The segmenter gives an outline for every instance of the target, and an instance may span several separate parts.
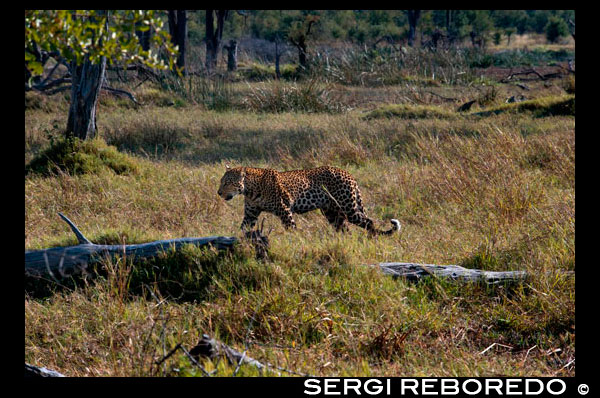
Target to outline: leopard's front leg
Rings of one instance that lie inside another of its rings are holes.
[[[286,212],[279,216],[283,224],[286,229],[294,229],[296,228],[296,224],[294,219],[293,219],[291,211],[288,209]]]
[[[290,228],[294,229],[296,228],[296,224],[293,218],[292,213],[290,207],[283,203],[276,209],[275,213],[281,220],[281,221],[286,229],[290,229]]]
[[[260,208],[252,206],[245,202],[244,211],[244,217],[241,226],[241,230],[250,230],[254,228],[256,224],[258,217],[262,211]]]

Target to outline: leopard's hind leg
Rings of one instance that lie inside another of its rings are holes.
[[[344,213],[338,208],[334,206],[330,206],[329,208],[325,209],[321,209],[322,213],[327,219],[330,224],[335,227],[336,231],[346,232],[348,231],[348,227],[346,223],[346,218]]]

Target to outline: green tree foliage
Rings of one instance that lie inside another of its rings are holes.
[[[165,52],[169,63],[168,67],[172,69],[177,50],[170,42],[168,33],[163,30],[163,21],[156,17],[154,11],[142,10],[25,10],[25,78],[29,87],[36,76],[40,76],[43,72],[44,63],[51,57],[68,66],[71,76],[71,92],[69,113],[65,133],[67,137],[75,137],[85,140],[94,138],[97,132],[96,115],[98,97],[104,81],[106,63],[126,64],[136,62],[152,68],[166,69],[165,61],[152,47],[157,47]],[[140,32],[152,32],[145,46],[140,43]]]
[[[472,44],[481,47],[485,45],[489,39],[490,32],[494,25],[489,13],[485,10],[473,10],[468,12],[469,23],[471,27],[469,34],[471,38]]]
[[[553,17],[549,19],[549,20],[545,28],[546,37],[549,42],[554,43],[558,41],[562,37],[567,36],[569,32],[568,27],[566,23],[563,19],[557,17]]]
[[[168,33],[163,29],[164,23],[157,15],[155,10],[98,11],[94,10],[25,10],[25,63],[33,75],[42,75],[43,65],[35,55],[41,50],[65,58],[68,62],[75,61],[79,66],[86,59],[97,65],[104,56],[109,63],[127,63],[137,62],[152,68],[163,69],[172,68],[177,49],[171,45]],[[151,48],[144,51],[135,32],[151,30]],[[168,67],[165,61],[153,47],[163,50],[168,59]]]

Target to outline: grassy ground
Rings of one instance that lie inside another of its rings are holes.
[[[202,375],[183,355],[178,353],[159,366],[152,364],[179,343],[190,349],[204,332],[255,358],[297,372],[319,375],[462,376],[574,376],[575,281],[561,272],[574,270],[575,178],[575,117],[568,112],[555,116],[529,111],[527,106],[483,116],[456,116],[456,108],[466,100],[477,99],[472,112],[499,108],[507,97],[523,93],[515,85],[438,85],[409,83],[371,87],[324,83],[316,88],[306,88],[307,82],[234,82],[226,87],[228,110],[214,110],[209,103],[146,83],[134,90],[143,106],[137,107],[122,99],[103,96],[97,123],[103,140],[125,154],[133,172],[115,172],[103,167],[40,174],[31,172],[25,176],[25,245],[27,250],[77,243],[56,212],[66,213],[93,243],[131,243],[187,236],[238,235],[243,211],[241,198],[226,203],[215,194],[226,164],[265,167],[286,170],[329,164],[348,169],[359,182],[367,212],[381,228],[391,216],[402,221],[401,234],[370,239],[363,230],[352,228],[349,234],[336,234],[318,211],[295,217],[299,229],[287,232],[273,215],[264,215],[266,227],[272,227],[270,261],[259,263],[245,245],[228,256],[190,249],[181,255],[170,255],[160,263],[133,266],[126,261],[108,263],[105,275],[60,289],[45,298],[25,292],[25,361],[54,369],[70,376]],[[456,285],[434,280],[417,285],[389,278],[368,265],[385,261],[455,264],[490,270],[527,270],[532,280],[515,288]],[[25,116],[26,166],[60,137],[68,102],[60,96],[47,98],[28,93]],[[570,81],[552,80],[549,84],[531,83],[527,96],[542,108],[549,98],[563,98]],[[203,366],[221,376],[258,374],[254,369],[207,361]],[[367,114],[400,103],[404,113],[371,118]],[[293,108],[297,91],[315,101],[302,113]],[[291,109],[261,109],[266,101],[289,101]]]

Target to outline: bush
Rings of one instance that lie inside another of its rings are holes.
[[[74,175],[98,173],[104,171],[111,171],[117,174],[137,174],[140,168],[134,159],[127,155],[119,152],[116,148],[108,145],[101,139],[83,141],[77,138],[65,138],[51,143],[50,147],[45,150],[33,159],[25,168],[25,174],[34,173],[48,176],[56,174],[60,171]]]
[[[568,33],[568,29],[567,25],[564,20],[556,17],[552,17],[548,22],[545,28],[546,36],[547,40],[552,43],[556,42],[562,37],[566,36]]]

